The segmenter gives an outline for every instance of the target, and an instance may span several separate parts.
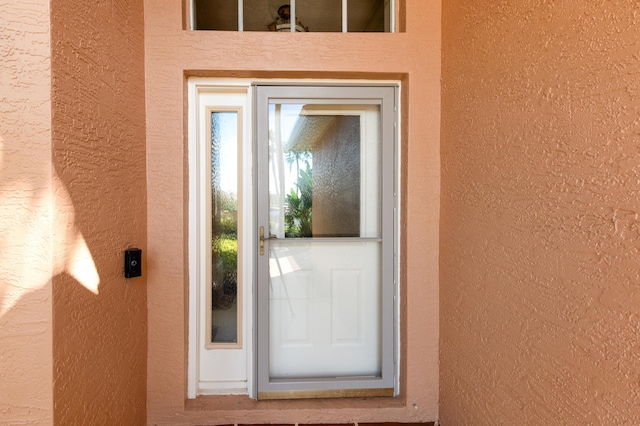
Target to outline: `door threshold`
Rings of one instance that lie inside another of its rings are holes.
[[[303,390],[281,391],[272,391],[258,392],[258,400],[296,399],[309,399],[359,397],[394,397],[394,388],[376,388],[374,389],[346,389],[324,390]]]

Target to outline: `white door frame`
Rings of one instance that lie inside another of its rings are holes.
[[[351,87],[366,86],[391,86],[396,88],[394,113],[397,117],[393,131],[394,143],[392,161],[398,171],[400,166],[399,143],[399,83],[395,81],[346,80],[306,80],[302,81],[286,79],[263,80],[249,79],[229,79],[193,77],[188,79],[188,162],[189,166],[188,199],[188,262],[188,296],[189,302],[188,337],[187,397],[191,399],[207,394],[247,394],[252,398],[257,399],[257,358],[255,350],[256,332],[255,298],[256,260],[258,238],[255,213],[255,142],[252,136],[255,120],[253,116],[253,85],[325,85]],[[210,388],[202,387],[199,378],[199,362],[201,358],[198,337],[204,333],[202,300],[207,297],[201,286],[208,266],[206,260],[207,242],[203,242],[202,234],[208,220],[203,213],[205,203],[203,183],[210,166],[202,163],[203,159],[197,148],[204,137],[201,111],[207,104],[206,96],[226,91],[247,93],[243,121],[244,135],[240,153],[242,176],[240,180],[243,194],[241,220],[245,225],[241,244],[246,248],[237,255],[243,258],[241,274],[245,281],[243,296],[243,346],[246,350],[246,387],[239,389],[232,384],[220,384]],[[394,286],[393,294],[394,306],[392,355],[394,359],[394,377],[393,382],[396,396],[399,391],[399,329],[400,325],[399,304],[399,219],[400,173],[396,171],[395,181],[391,183],[396,200],[393,209],[395,232],[393,248],[394,270],[393,276]]]

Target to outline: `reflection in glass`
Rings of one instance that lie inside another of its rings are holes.
[[[238,241],[237,159],[238,117],[237,112],[211,112],[211,217],[212,239],[212,289],[211,342],[216,343],[237,343],[237,318],[238,306],[237,263]]]
[[[363,138],[366,133],[362,125],[364,107],[348,105],[335,106],[272,104],[270,108],[270,136],[269,140],[270,158],[269,196],[270,206],[270,232],[280,238],[339,237],[379,237],[379,207],[376,202],[380,190],[378,172],[379,144],[371,142],[365,150]],[[368,171],[366,186],[362,180],[364,171],[361,164],[363,157],[373,164]]]

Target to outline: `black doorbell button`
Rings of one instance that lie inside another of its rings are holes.
[[[128,278],[138,277],[142,275],[142,253],[141,249],[133,248],[125,250],[124,276]]]

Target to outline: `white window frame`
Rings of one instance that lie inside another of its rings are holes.
[[[254,374],[252,357],[253,339],[252,327],[253,293],[253,227],[245,224],[251,224],[254,206],[252,200],[253,187],[252,172],[244,173],[253,164],[251,131],[252,125],[252,112],[250,82],[245,80],[217,80],[213,85],[211,79],[192,78],[188,83],[189,119],[188,157],[189,165],[189,296],[188,397],[193,398],[199,395],[234,394],[248,394],[253,387]],[[238,163],[239,176],[238,181],[238,221],[239,225],[238,266],[239,293],[238,308],[242,316],[238,322],[240,342],[230,345],[208,343],[205,334],[210,327],[210,317],[207,313],[207,305],[210,301],[210,289],[203,282],[210,282],[211,247],[210,234],[210,189],[206,183],[210,181],[211,157],[210,126],[202,119],[213,111],[237,111],[242,126],[239,132]],[[217,354],[220,359],[234,360],[237,364],[237,353],[245,358],[244,364],[236,367],[245,370],[244,379],[213,381],[206,381],[200,371],[201,357]]]

